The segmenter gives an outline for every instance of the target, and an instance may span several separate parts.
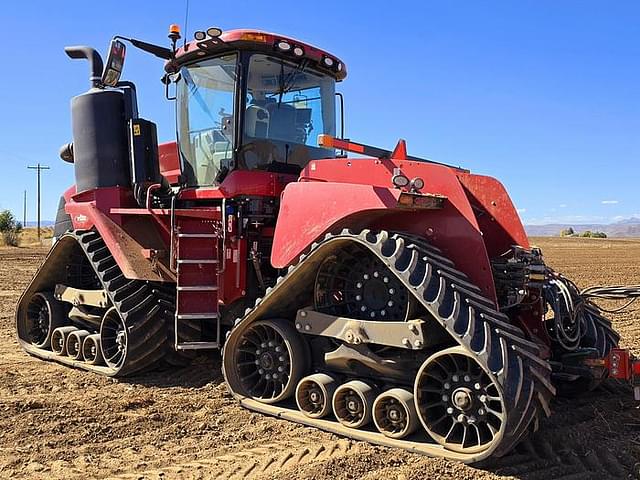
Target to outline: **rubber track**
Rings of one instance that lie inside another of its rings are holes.
[[[621,336],[612,328],[612,322],[602,315],[600,310],[594,303],[586,302],[583,313],[584,319],[584,327],[585,329],[583,338],[581,342],[581,347],[588,347],[597,348],[600,358],[606,357],[609,353],[611,349],[617,347]]]
[[[599,307],[588,299],[581,297],[577,288],[572,282],[564,281],[571,294],[574,304],[579,305],[578,315],[580,319],[582,331],[577,348],[593,348],[597,350],[599,358],[605,358],[613,348],[618,346],[621,336],[613,329],[612,322],[603,315]],[[557,384],[559,395],[573,397],[597,388],[607,377],[602,378],[565,383],[561,380]],[[565,278],[560,276],[562,282]],[[561,348],[561,353],[565,350]]]
[[[113,375],[124,376],[138,372],[155,363],[165,356],[167,348],[167,321],[173,317],[172,307],[173,289],[169,287],[144,281],[126,279],[101,237],[96,231],[76,233],[79,243],[85,252],[105,290],[124,321],[128,331],[128,350],[125,364]]]
[[[191,479],[195,477],[208,479],[231,480],[254,479],[275,476],[287,470],[297,469],[302,465],[357,454],[348,440],[321,442],[275,442],[218,456],[208,459],[200,459],[169,466],[161,469],[154,469],[132,474],[124,474],[108,478],[134,480],[149,480],[162,478],[177,479]]]
[[[563,283],[569,292],[573,303],[578,310],[582,331],[577,348],[593,348],[597,349],[600,359],[606,357],[609,353],[611,349],[617,347],[621,336],[612,328],[612,322],[603,316],[600,308],[588,298],[582,297],[576,285],[561,275],[556,274],[550,268],[549,270],[557,280]],[[555,284],[551,284],[546,292],[547,300],[551,307],[551,299],[556,298],[560,296],[559,289]],[[564,312],[567,314],[573,312]]]
[[[98,278],[112,303],[118,311],[127,327],[128,341],[128,350],[124,365],[118,369],[102,366],[93,366],[81,361],[74,361],[67,357],[52,355],[52,352],[33,348],[29,345],[22,345],[27,351],[41,357],[104,375],[121,377],[136,373],[154,364],[164,357],[168,350],[167,322],[173,317],[174,292],[171,285],[165,286],[144,281],[126,279],[98,232],[94,231],[75,231],[66,233],[65,237],[72,236],[84,252]]]
[[[238,320],[230,335],[240,335],[250,323],[258,319],[276,290],[284,288],[294,292],[301,286],[290,285],[287,279],[304,266],[306,258],[314,257],[333,242],[348,240],[358,243],[380,258],[425,308],[450,334],[462,346],[471,352],[502,388],[507,415],[502,442],[492,451],[485,451],[479,455],[472,455],[465,461],[477,461],[490,455],[500,456],[505,454],[532,430],[537,430],[540,415],[550,415],[549,403],[556,392],[550,381],[551,372],[548,362],[540,358],[538,346],[527,340],[519,328],[510,324],[510,319],[498,311],[465,274],[455,269],[454,264],[439,250],[421,239],[398,234],[392,235],[384,231],[377,233],[366,230],[359,233],[346,230],[337,235],[328,234],[322,242],[314,243],[308,253],[301,255],[297,264],[290,267],[286,276],[279,279],[273,289],[268,289],[264,298],[257,300],[255,308],[246,312],[244,318]],[[246,402],[242,392],[232,392],[244,405],[253,408],[252,402]],[[228,381],[225,365],[223,361],[223,372]],[[442,456],[450,456],[447,451]]]

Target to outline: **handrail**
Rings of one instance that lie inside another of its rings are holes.
[[[169,268],[173,273],[177,273],[177,268],[174,268],[174,247],[175,223],[175,202],[177,197],[177,193],[172,196],[171,202],[170,213],[170,249]]]
[[[145,206],[149,212],[156,220],[165,231],[167,234],[172,235],[169,229],[164,223],[161,219],[161,217],[154,212],[151,206],[151,192],[162,188],[162,185],[158,183],[150,185],[147,191]]]
[[[222,198],[222,209],[221,213],[222,225],[222,259],[221,263],[222,267],[218,272],[219,275],[224,273],[226,268],[226,208],[226,198]]]

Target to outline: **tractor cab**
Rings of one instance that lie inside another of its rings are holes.
[[[217,186],[232,170],[258,170],[283,173],[298,174],[310,160],[333,157],[335,152],[332,148],[318,147],[316,138],[320,135],[334,136],[336,131],[335,84],[346,76],[346,69],[341,61],[323,51],[289,38],[257,31],[237,30],[222,33],[217,29],[209,29],[209,33],[196,32],[196,40],[177,50],[175,57],[166,64],[166,82],[175,84],[178,147],[183,184],[189,187]]]

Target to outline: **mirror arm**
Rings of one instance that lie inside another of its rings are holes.
[[[118,39],[126,41],[130,43],[134,46],[148,53],[150,53],[159,58],[166,60],[170,60],[172,57],[172,52],[170,49],[149,43],[132,38],[125,37],[121,36],[115,36],[114,39]]]

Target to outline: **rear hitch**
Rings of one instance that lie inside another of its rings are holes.
[[[609,377],[627,382],[632,386],[635,400],[640,402],[640,358],[635,357],[626,349],[613,349],[608,356],[604,359],[604,363],[609,371]]]

